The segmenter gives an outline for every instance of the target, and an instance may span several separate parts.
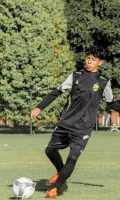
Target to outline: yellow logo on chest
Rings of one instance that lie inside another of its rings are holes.
[[[97,83],[96,82],[93,86],[93,91],[98,91],[99,89],[99,84]]]

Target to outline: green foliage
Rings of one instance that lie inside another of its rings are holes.
[[[32,0],[28,1],[22,0],[1,0],[0,5],[0,27],[1,31],[0,38],[0,92],[2,99],[6,103],[4,111],[1,115],[7,115],[7,118],[14,120],[16,124],[24,124],[29,123],[29,119],[30,99],[30,90],[32,90],[32,97],[33,107],[50,91],[63,81],[71,72],[74,65],[73,56],[70,50],[69,44],[67,40],[67,23],[66,19],[64,15],[64,5],[62,0],[55,0],[54,2],[51,0],[43,1],[45,0]],[[44,119],[44,123],[55,123],[57,119],[56,118],[58,115],[60,104],[58,99],[57,103],[53,104],[49,109],[49,118],[48,115],[48,110],[45,111],[41,117],[42,124]],[[52,112],[55,108],[56,112]]]
[[[92,1],[84,0],[81,1],[77,0],[66,0],[66,15],[68,19],[68,35],[70,42],[72,48],[74,52],[77,64],[77,68],[79,69],[84,66],[83,65],[83,61],[85,53],[86,48],[92,44],[98,44],[102,46],[106,49],[106,61],[103,66],[102,64],[101,71],[102,75],[112,80],[112,85],[115,92],[115,96],[116,98],[120,98],[120,68],[119,64],[120,50],[120,39],[119,41],[120,35],[120,11],[119,13],[120,1],[118,0],[90,0]]]
[[[108,78],[112,79],[115,94],[116,98],[120,97],[120,92],[119,88],[120,84],[120,66],[119,68],[120,42],[119,40],[120,36],[120,15],[119,10],[120,4],[119,0],[96,0],[81,0],[83,1],[75,0],[31,0],[27,1],[23,0],[1,0],[0,3],[0,79],[0,87],[1,101],[4,105],[4,110],[1,114],[1,116],[6,116],[16,124],[28,124],[30,120],[29,114],[31,102],[30,101],[31,97],[33,103],[32,107],[35,107],[38,102],[47,94],[64,80],[73,70],[75,63],[78,69],[82,67],[86,49],[90,44],[97,43],[103,45],[106,49],[106,63],[101,68],[101,73]],[[58,99],[44,111],[37,123],[38,124],[46,125],[56,123],[59,114],[64,104],[65,96],[58,98]],[[74,56],[70,49],[70,44],[74,54]]]
[[[119,42],[120,34],[120,28],[119,30],[120,24],[120,14],[119,9],[120,5],[120,1],[116,0],[112,0],[112,1],[105,0],[103,1],[99,0],[94,6],[94,16],[98,18],[99,16],[99,24],[96,23],[95,26],[95,32],[96,36],[95,38],[98,42],[103,44],[103,45],[106,49],[106,57],[108,65],[107,68],[107,72],[106,69],[106,65],[104,65],[102,72],[104,74],[109,78],[111,79],[113,84],[112,84],[115,97],[119,99],[120,97],[120,88],[119,90],[120,82],[120,75],[119,77],[120,71],[119,63],[120,51],[120,40]]]
[[[85,50],[89,45],[89,44],[93,42],[91,30],[94,18],[91,7],[91,2],[86,0],[81,1],[75,0],[76,1],[70,0],[68,1],[66,1],[66,13],[65,11],[68,21],[68,37],[73,50],[74,50],[76,61],[81,63],[81,60],[83,60],[85,55]]]

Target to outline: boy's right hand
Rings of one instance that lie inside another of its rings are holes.
[[[35,120],[36,118],[41,112],[40,108],[36,108],[32,110],[31,113],[31,119]]]

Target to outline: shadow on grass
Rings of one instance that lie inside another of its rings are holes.
[[[70,182],[70,181],[67,183],[77,184],[90,186],[100,187],[104,187],[104,185],[98,184],[87,183],[81,182]]]
[[[13,196],[15,197],[10,197],[9,200],[21,200],[21,198],[17,197]],[[13,187],[13,185],[8,185],[8,187]]]
[[[17,198],[14,196],[15,197],[11,197],[8,199],[13,200],[19,200],[21,198]],[[8,187],[13,187],[13,185],[8,185]]]
[[[49,187],[45,185],[47,184],[46,183],[47,179],[41,179],[33,182],[37,183],[36,184],[35,191],[47,191]]]
[[[46,183],[47,179],[41,179],[33,182],[37,183],[36,184],[35,191],[42,192],[40,191],[47,192],[45,191],[49,190],[50,187],[46,186]],[[89,186],[98,187],[104,187],[104,185],[96,184],[82,182],[78,182],[68,181],[68,183],[72,184],[76,184]],[[68,188],[67,184],[65,183],[59,190],[59,195],[63,195],[63,192],[67,192]],[[11,197],[8,199],[13,200],[18,200],[21,198]],[[8,187],[12,187],[12,185],[8,185]]]
[[[50,189],[50,187],[45,185],[47,184],[46,183],[47,179],[41,179],[37,181],[33,181],[36,183],[35,191],[43,191],[44,192]],[[67,184],[66,183],[62,186],[61,187],[59,190],[59,195],[62,195],[64,193],[62,192],[67,192],[68,188]]]

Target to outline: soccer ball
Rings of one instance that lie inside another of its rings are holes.
[[[14,193],[16,197],[24,199],[30,198],[34,193],[35,191],[35,183],[32,183],[34,182],[30,179],[25,177],[20,177],[22,178],[18,178],[13,184],[13,193]]]

